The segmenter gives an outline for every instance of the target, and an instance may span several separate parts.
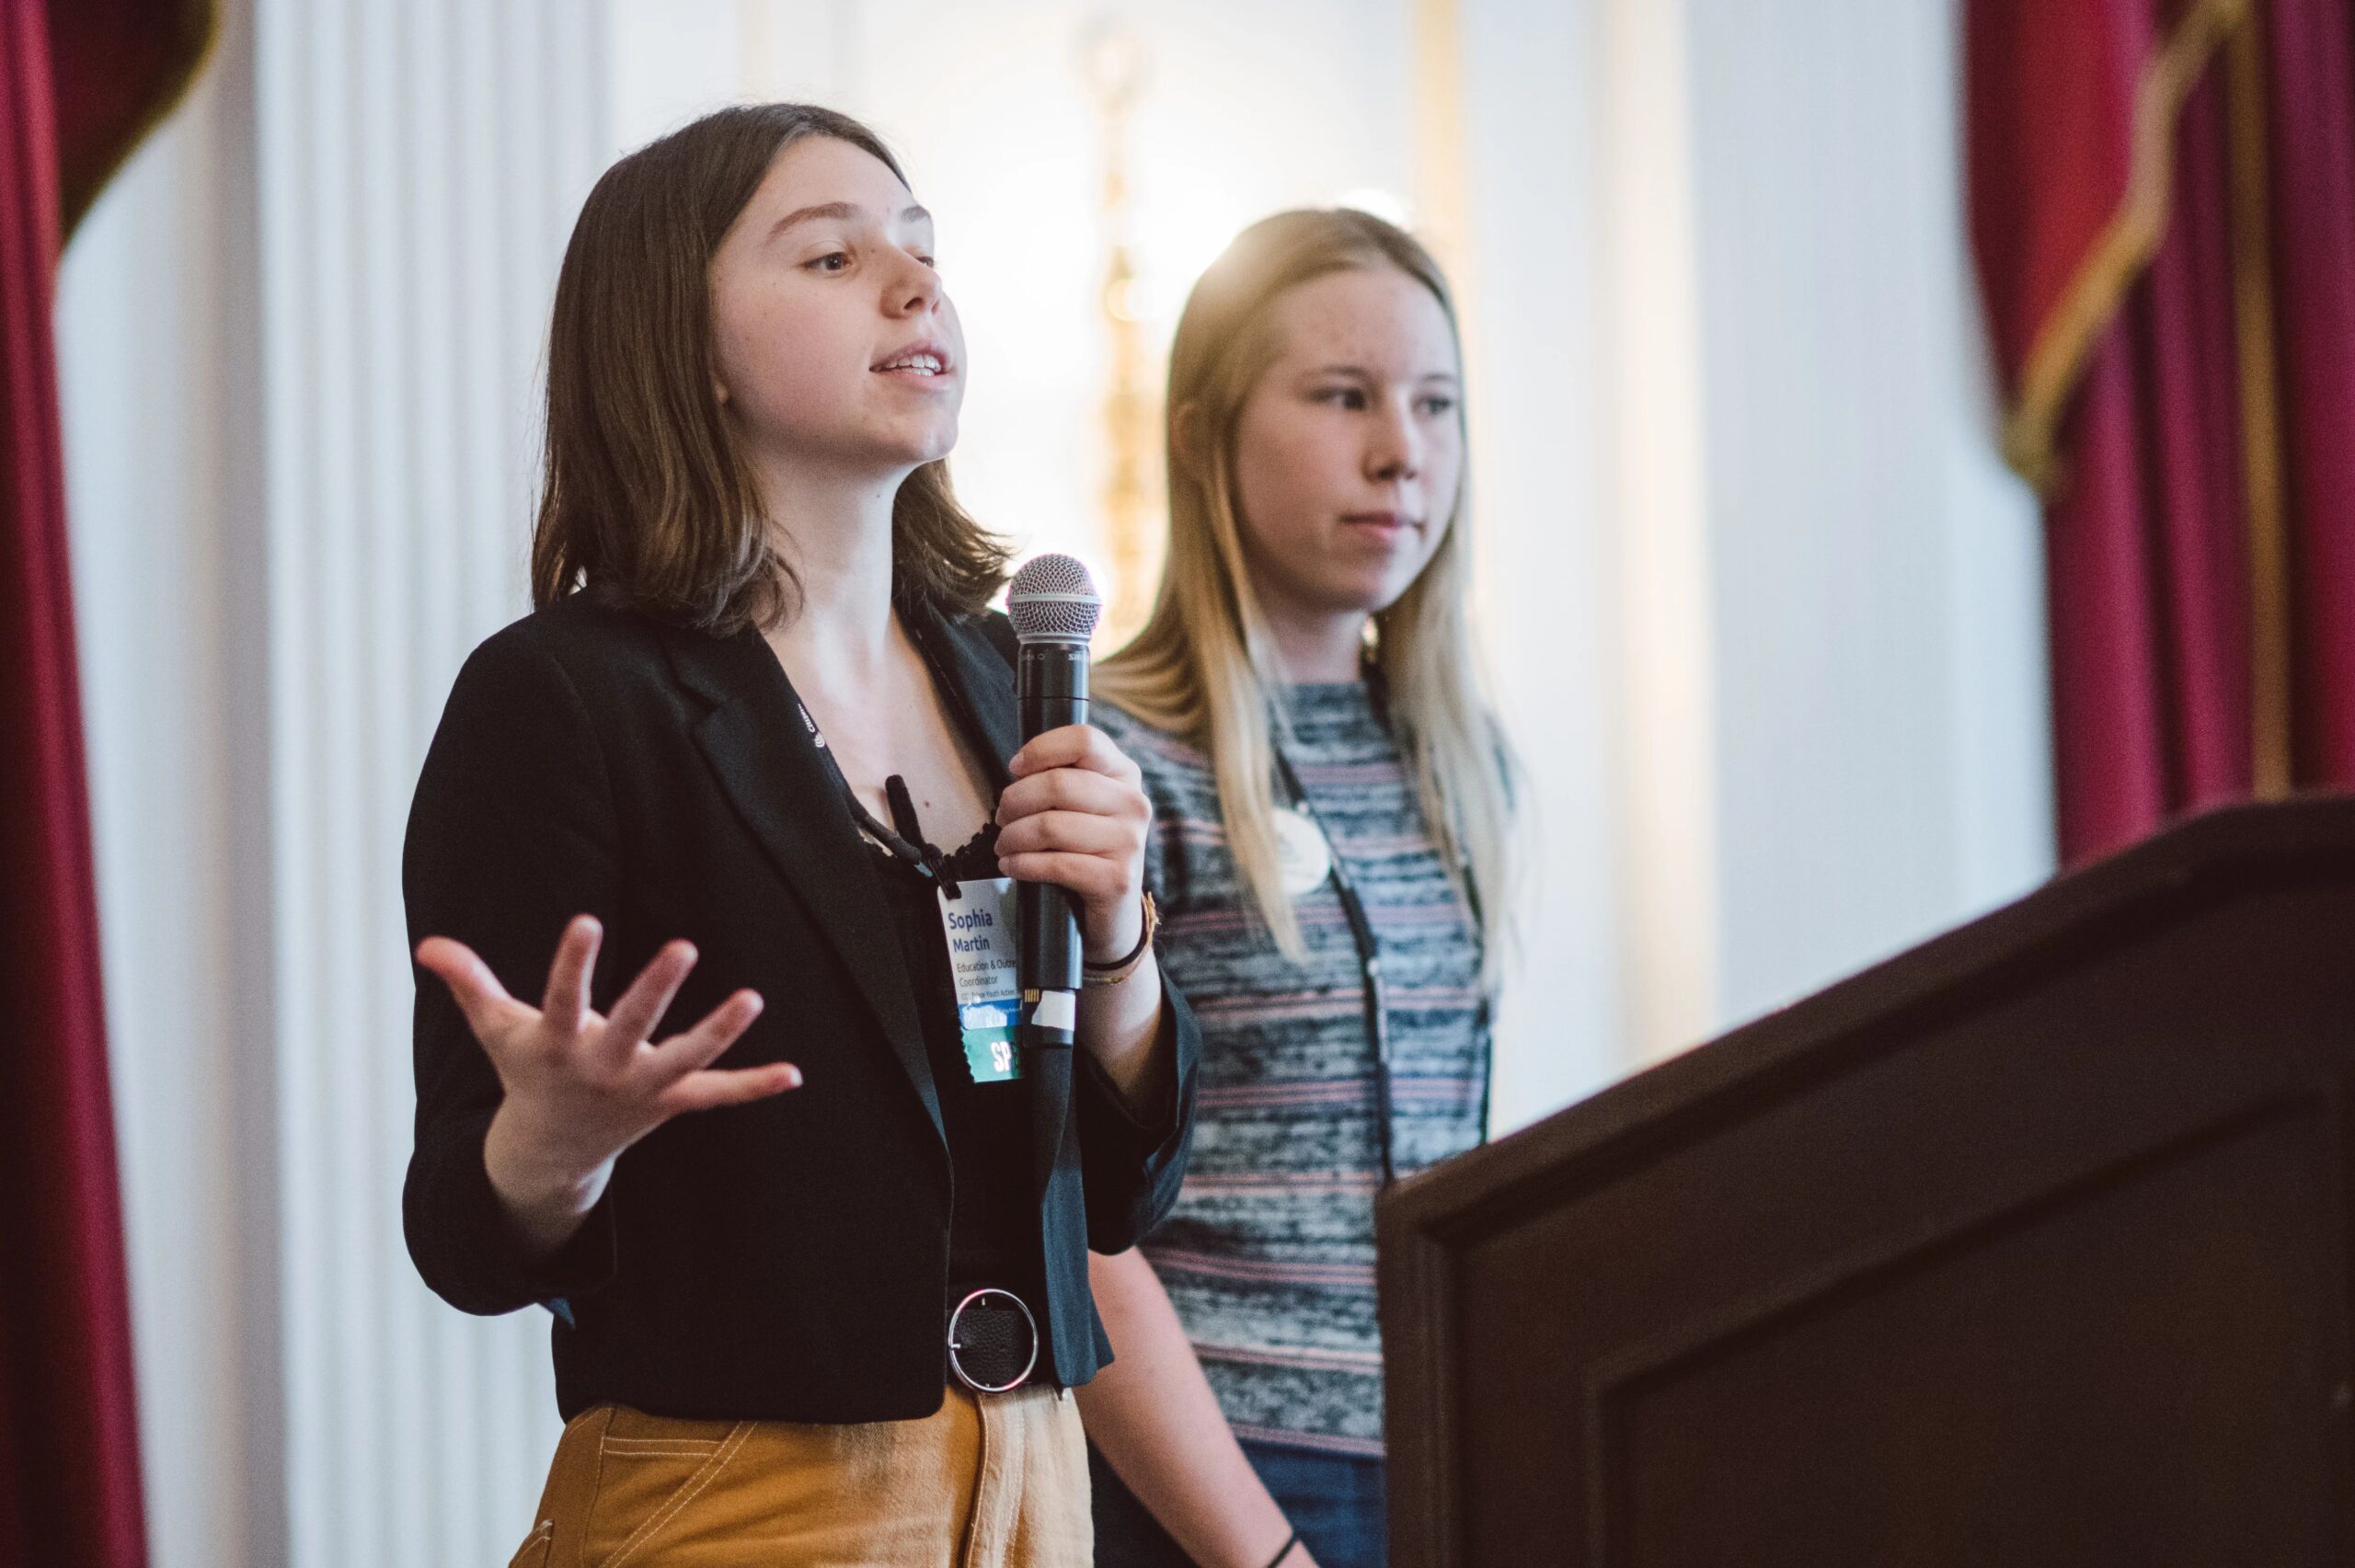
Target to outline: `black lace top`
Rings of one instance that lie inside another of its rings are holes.
[[[949,958],[935,880],[919,866],[871,841],[870,853],[896,926],[906,968],[915,993],[950,1156],[953,1189],[949,1265],[950,1304],[973,1288],[988,1285],[1017,1292],[1037,1311],[1041,1304],[1039,1202],[1031,1173],[1031,1088],[1025,1080],[976,1083],[963,1050]],[[990,824],[939,863],[944,879],[951,881],[996,877],[995,827]]]

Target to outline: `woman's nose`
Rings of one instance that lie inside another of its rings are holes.
[[[934,269],[913,257],[905,257],[904,272],[892,280],[887,299],[897,302],[898,314],[913,315],[927,311],[940,300],[942,291],[939,276]]]
[[[1384,419],[1368,454],[1369,475],[1380,483],[1393,483],[1418,477],[1421,470],[1421,439],[1411,420],[1398,415]]]

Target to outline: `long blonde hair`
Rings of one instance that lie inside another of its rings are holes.
[[[1093,672],[1094,694],[1204,749],[1212,763],[1229,850],[1280,950],[1297,963],[1306,955],[1295,912],[1280,877],[1275,824],[1274,748],[1287,716],[1271,696],[1278,665],[1270,635],[1249,582],[1238,521],[1235,449],[1243,405],[1281,349],[1271,317],[1278,297],[1304,282],[1339,271],[1393,267],[1430,290],[1461,346],[1445,277],[1424,247],[1399,228],[1361,211],[1286,211],[1246,228],[1197,282],[1171,347],[1166,427],[1170,521],[1166,558],[1154,609],[1140,634]],[[1460,486],[1449,524],[1434,555],[1398,601],[1373,615],[1374,655],[1390,693],[1390,712],[1426,822],[1480,927],[1484,986],[1496,986],[1510,902],[1511,755],[1482,690],[1465,612],[1469,575],[1465,488]]]

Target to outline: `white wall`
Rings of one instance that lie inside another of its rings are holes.
[[[1958,36],[1948,6],[1881,0],[1691,0],[1688,9],[1710,600],[1716,681],[1713,767],[1719,913],[1715,980],[1720,1023],[1784,1002],[2028,887],[2051,870],[2038,512],[1996,459],[1961,216]]]
[[[1595,6],[1470,0],[1461,6],[1465,234],[1456,246],[1467,366],[1478,616],[1499,706],[1525,768],[1522,795],[1533,834],[1518,910],[1521,957],[1499,1013],[1491,1114],[1499,1129],[1517,1126],[1620,1074],[1626,1061],[1618,882],[1626,857],[1614,829],[1614,718],[1619,674],[1609,425],[1609,258],[1599,243],[1605,174],[1598,127],[1605,79],[1602,18]]]
[[[1474,439],[1486,546],[1482,607],[1506,713],[1527,756],[1540,833],[1528,962],[1501,1019],[1495,1111],[1501,1130],[2028,889],[2052,869],[2039,521],[2033,498],[2000,464],[1961,218],[1958,11],[1945,0],[1465,0]]]

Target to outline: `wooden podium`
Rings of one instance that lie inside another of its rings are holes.
[[[2350,1280],[2355,1275],[2355,800],[2320,799],[2212,814],[1396,1187],[1379,1207],[1394,1565],[1612,1568],[2294,1568],[2355,1562]]]

